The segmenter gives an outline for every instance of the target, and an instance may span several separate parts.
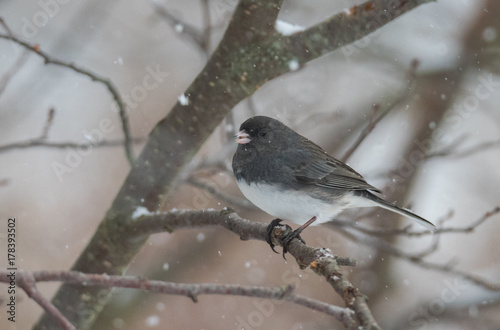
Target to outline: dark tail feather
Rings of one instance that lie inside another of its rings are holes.
[[[364,197],[369,199],[375,203],[375,205],[391,211],[410,218],[414,220],[426,228],[432,231],[436,229],[435,225],[429,221],[415,214],[409,210],[402,208],[390,203],[367,191],[359,191],[358,194]]]

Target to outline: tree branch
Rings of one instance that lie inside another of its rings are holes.
[[[378,250],[383,251],[395,257],[406,260],[423,268],[446,273],[461,277],[473,283],[478,286],[490,291],[496,292],[500,291],[500,284],[490,282],[475,275],[456,269],[454,264],[450,262],[444,264],[432,262],[423,259],[424,256],[436,251],[437,247],[436,243],[432,244],[429,249],[418,254],[411,254],[401,250],[381,239],[364,235],[362,237],[359,233],[355,233],[352,231],[348,231],[346,237],[359,243],[374,247]]]
[[[0,94],[2,94],[8,85],[11,80],[19,70],[23,67],[27,60],[28,59],[29,51],[25,50],[18,58],[15,62],[2,76],[0,80]]]
[[[396,235],[410,237],[416,237],[432,235],[437,235],[451,233],[469,233],[474,231],[478,227],[494,216],[500,213],[500,208],[498,206],[487,212],[467,226],[463,227],[442,227],[438,228],[433,231],[426,230],[422,231],[410,231],[411,225],[403,229],[387,229],[381,230],[369,228],[365,226],[354,223],[351,221],[334,220],[330,223],[343,227],[349,227],[368,235],[377,236],[391,236]],[[445,220],[451,217],[452,213],[451,212],[442,220]]]
[[[32,273],[23,271],[16,271],[15,273],[17,284],[25,291],[27,295],[41,306],[45,311],[47,313],[52,316],[57,323],[65,330],[77,330],[71,323],[50,301],[46,300],[36,287],[36,279]],[[0,282],[9,283],[11,278],[7,277],[12,273],[6,270],[5,271],[0,269]]]
[[[322,22],[303,31],[298,32],[292,35],[288,39],[299,64],[303,64],[310,60],[325,54],[333,50],[348,44],[363,37],[376,30],[410,10],[422,4],[430,2],[433,0],[394,1],[376,0],[365,2],[348,10],[334,16]]]
[[[150,1],[155,13],[171,26],[174,30],[180,34],[183,34],[190,38],[197,47],[206,55],[208,54],[206,35],[201,33],[196,27],[181,20],[176,16],[163,7],[155,1]]]
[[[176,230],[190,228],[213,226],[221,226],[231,231],[239,236],[241,240],[248,240],[252,239],[266,241],[266,231],[268,224],[252,221],[242,218],[232,210],[227,208],[221,211],[211,210],[172,210],[168,212],[150,212],[146,209],[140,206],[135,212],[132,218],[134,222],[131,226],[130,230],[134,231],[136,239],[142,236],[147,237],[153,234],[165,232],[173,233]],[[289,247],[295,246],[294,252],[290,251],[302,268],[308,267],[310,263],[325,254],[325,249],[321,249],[310,247],[298,240],[294,239]],[[340,266],[355,266],[356,262],[353,258],[334,257],[330,255]],[[282,246],[283,243],[282,238],[286,235],[286,231],[275,235],[276,243]]]
[[[443,158],[456,159],[468,157],[473,155],[493,149],[500,148],[500,140],[496,140],[494,141],[489,141],[477,144],[463,149],[458,151],[453,151],[454,147],[448,147],[443,150],[429,153],[426,156],[427,159]]]
[[[38,138],[33,139],[29,139],[25,141],[17,142],[1,146],[0,147],[0,153],[5,152],[12,151],[16,149],[23,149],[39,147],[58,149],[75,148],[79,148],[88,144],[92,145],[92,148],[105,147],[111,147],[122,146],[126,143],[125,140],[104,140],[99,142],[85,141],[88,143],[62,142],[51,142]],[[144,138],[131,138],[131,143],[143,143],[147,140]]]
[[[46,122],[42,129],[40,136],[36,138],[4,145],[0,147],[0,153],[19,149],[23,149],[35,147],[42,147],[60,149],[72,148],[74,149],[89,145],[93,148],[96,147],[104,147],[123,146],[126,142],[123,140],[106,140],[95,142],[89,140],[83,143],[67,142],[48,142],[47,140],[49,131],[52,125],[54,119],[55,109],[49,109]],[[138,143],[145,142],[145,138],[131,138],[131,143]]]
[[[373,109],[373,116],[370,121],[362,131],[358,137],[352,145],[339,159],[344,162],[347,162],[354,152],[361,144],[365,139],[373,130],[376,126],[389,112],[406,100],[412,90],[415,83],[416,75],[416,70],[418,67],[419,63],[415,58],[411,64],[407,74],[408,80],[406,87],[398,98],[387,107],[381,112],[377,113],[380,108],[380,104],[374,104]]]
[[[167,231],[172,232],[178,229],[214,225],[219,225],[239,235],[242,240],[256,239],[265,241],[267,224],[258,223],[241,218],[230,210],[216,211],[182,211],[149,213],[145,210],[138,210],[134,219],[137,223],[134,227],[136,234],[148,236],[155,233]],[[340,266],[355,266],[355,261],[350,258],[343,258],[332,255],[329,249],[310,247],[295,238],[289,245],[289,252],[296,260],[300,267],[304,269],[309,266],[319,275],[324,277],[333,288],[344,300],[346,305],[356,313],[356,318],[361,326],[370,326],[376,329],[380,328],[372,315],[367,303],[367,298],[355,288],[341,272]],[[273,239],[276,244],[283,245],[283,239],[292,229],[285,225],[283,230],[274,230]]]
[[[125,141],[125,148],[127,159],[132,166],[135,157],[132,148],[132,144],[129,126],[124,102],[116,87],[114,85],[110,79],[96,74],[86,69],[79,67],[74,64],[57,59],[46,53],[41,50],[39,44],[32,45],[12,35],[0,34],[0,38],[12,41],[35,53],[44,59],[45,64],[51,64],[68,68],[76,72],[84,75],[88,77],[93,81],[99,82],[105,85],[108,90],[111,94],[118,107]]]
[[[16,278],[30,297],[33,299],[55,318],[66,329],[75,329],[53,305],[46,301],[36,289],[35,282],[61,281],[69,284],[89,286],[96,286],[112,288],[131,288],[161,294],[180,295],[188,297],[196,303],[199,295],[226,295],[285,300],[334,317],[349,329],[356,329],[356,323],[353,318],[354,314],[350,309],[327,304],[323,302],[293,293],[294,288],[291,284],[283,287],[265,287],[209,283],[195,284],[189,284],[152,280],[128,276],[112,276],[105,274],[88,274],[72,271],[33,271],[17,270]],[[0,269],[0,282],[9,283],[9,271]]]
[[[192,175],[185,181],[194,187],[208,191],[209,193],[223,201],[229,204],[240,208],[251,209],[255,210],[257,208],[250,202],[244,198],[238,198],[228,194],[223,193],[214,186],[198,179]]]

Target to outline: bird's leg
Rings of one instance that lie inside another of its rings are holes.
[[[273,220],[272,220],[270,224],[267,226],[266,231],[266,241],[270,246],[273,251],[278,254],[278,253],[274,248],[275,246],[272,241],[272,237],[273,231],[275,226],[279,225],[282,220],[278,218]]]
[[[317,218],[314,216],[304,224],[292,232],[290,232],[283,237],[283,257],[286,261],[285,253],[286,254],[288,250],[288,246],[293,239],[296,238],[300,240],[301,242],[305,244],[305,242],[300,236],[301,232],[306,228],[312,224]],[[280,224],[282,220],[278,218],[271,221],[271,223],[267,226],[266,231],[266,241],[270,246],[275,253],[279,253],[274,249],[275,246],[272,241],[273,234],[274,228]]]
[[[305,244],[305,242],[300,236],[301,232],[309,226],[317,219],[316,216],[314,216],[304,224],[292,232],[286,235],[283,239],[283,257],[286,261],[285,254],[286,254],[288,250],[288,246],[293,239],[296,238],[300,240],[301,242]]]

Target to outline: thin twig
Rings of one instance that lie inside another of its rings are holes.
[[[466,227],[458,227],[440,228],[435,231],[434,230],[434,234],[450,233],[467,233],[472,232],[486,221],[492,217],[500,213],[500,207],[497,206],[491,210],[486,212],[486,213]]]
[[[49,301],[40,293],[36,287],[36,280],[32,273],[23,271],[16,271],[15,276],[18,284],[26,293],[26,294],[43,308],[47,314],[51,315],[64,330],[77,330],[66,317]],[[12,272],[0,270],[1,277],[0,281],[7,283],[11,279],[8,277]]]
[[[200,180],[193,176],[191,176],[187,179],[187,183],[195,187],[208,191],[208,192],[221,200],[226,202],[234,206],[247,209],[255,210],[255,207],[252,203],[245,199],[238,198],[225,194],[215,187],[215,186],[208,183]]]
[[[432,237],[432,241],[430,245],[425,249],[421,251],[418,253],[413,254],[413,257],[422,258],[431,255],[437,251],[438,250],[441,237],[441,235],[435,235],[433,236]]]
[[[43,147],[60,149],[71,148],[75,149],[82,147],[102,147],[123,146],[126,142],[123,140],[105,140],[97,142],[88,140],[84,142],[77,143],[73,142],[46,142],[48,134],[54,119],[55,111],[52,107],[48,112],[46,122],[39,137],[38,138],[30,139],[23,141],[0,146],[0,153],[14,150],[15,149],[23,149],[35,147]],[[132,138],[131,143],[141,143],[145,141],[145,138]]]
[[[466,141],[468,140],[468,134],[461,134],[446,146],[441,149],[440,151],[432,152],[429,149],[426,153],[426,160],[435,157],[440,157],[445,156],[453,152],[462,144]]]
[[[199,31],[199,29],[192,25],[181,20],[166,9],[154,1],[149,1],[153,7],[156,14],[158,15],[177,32],[187,35],[192,42],[196,45],[205,56],[208,59],[210,55],[210,41],[212,30],[210,11],[208,0],[201,0],[201,5],[203,25],[203,31]]]
[[[199,295],[230,295],[285,300],[304,307],[333,316],[347,327],[355,327],[354,314],[351,310],[322,302],[317,300],[293,293],[294,288],[291,284],[283,287],[264,287],[210,283],[194,284],[177,283],[126,276],[121,276],[102,274],[89,274],[73,271],[33,271],[17,270],[16,278],[26,293],[49,313],[54,316],[65,329],[75,329],[52,304],[43,298],[36,288],[35,282],[59,281],[75,285],[129,288],[138,289],[154,293],[164,294],[181,295],[191,298],[196,303]],[[9,283],[9,271],[0,269],[0,282]]]
[[[500,140],[496,140],[494,141],[489,141],[481,143],[474,145],[463,150],[453,152],[453,150],[449,148],[439,151],[431,153],[425,156],[427,159],[440,158],[448,158],[455,159],[464,158],[479,153],[493,149],[500,148]]]
[[[13,32],[12,31],[6,23],[2,17],[0,17],[0,25],[6,30],[7,34],[12,35],[13,35]]]
[[[207,0],[201,0],[201,4],[203,16],[203,22],[204,30],[203,28],[204,51],[208,59],[210,52],[210,41],[212,31],[211,26],[211,21],[210,12],[209,1]]]
[[[48,134],[53,122],[55,112],[54,108],[50,108],[47,115],[47,119],[45,124],[40,135],[39,139],[41,140],[45,140],[48,138]]]
[[[54,58],[50,55],[40,50],[39,45],[32,45],[11,35],[0,34],[0,38],[12,41],[35,53],[44,59],[45,64],[51,64],[68,68],[76,72],[84,75],[88,77],[93,81],[97,81],[105,85],[112,96],[118,107],[125,141],[124,145],[127,158],[130,164],[133,165],[134,159],[135,157],[133,152],[130,131],[125,106],[120,94],[110,79],[96,74],[86,69],[79,67],[72,63],[67,62]]]
[[[23,66],[26,62],[30,51],[25,49],[16,61],[2,77],[0,81],[0,95],[4,91],[10,81],[15,75]],[[0,25],[4,28],[8,35],[13,36],[13,34],[9,27],[6,23],[2,17],[0,17]]]
[[[418,67],[419,63],[418,59],[414,59],[411,63],[410,67],[407,73],[407,84],[401,95],[391,104],[385,109],[381,112],[379,112],[380,104],[374,104],[372,108],[372,112],[373,114],[370,121],[367,125],[362,131],[358,137],[352,145],[339,159],[344,162],[345,162],[351,157],[354,152],[365,139],[373,130],[376,126],[388,113],[405,100],[406,100],[412,90],[416,80],[415,72]]]
[[[159,4],[154,1],[150,1],[151,4],[156,14],[161,17],[164,21],[170,25],[176,32],[181,33],[189,37],[197,47],[199,47],[202,52],[206,54],[207,46],[207,42],[204,37],[203,33],[202,33],[194,26],[181,20]]]
[[[15,62],[3,75],[0,80],[0,94],[3,93],[6,88],[11,80],[19,70],[23,67],[26,62],[28,58],[29,52],[28,50],[24,50],[22,53]]]
[[[394,108],[394,104],[383,111],[383,112],[379,113],[380,105],[378,104],[373,104],[372,109],[372,115],[370,121],[367,125],[361,132],[356,140],[346,151],[340,158],[341,161],[345,162],[351,157],[354,152],[365,139],[372,131],[381,120]]]
[[[408,261],[423,268],[442,272],[459,276],[487,290],[496,292],[500,290],[500,284],[492,283],[473,274],[463,271],[455,269],[455,264],[450,262],[444,264],[426,261],[421,257],[422,253],[412,254],[405,252],[399,249],[379,238],[372,237],[365,235],[361,235],[352,230],[341,228],[339,231],[348,233],[346,237],[356,242],[370,246],[394,256]],[[432,249],[434,245],[432,245],[431,248],[424,251],[433,251]],[[428,255],[428,253],[423,253],[424,255]]]
[[[108,147],[123,146],[126,142],[123,140],[105,140],[98,142],[86,141],[81,143],[69,142],[50,142],[39,138],[34,139],[30,139],[25,141],[17,142],[5,145],[0,147],[0,153],[10,151],[17,149],[23,149],[36,147],[53,148],[58,149],[87,147],[90,146],[93,148],[104,147]],[[132,138],[131,141],[133,143],[141,143],[145,142],[146,138]]]
[[[446,227],[438,228],[433,231],[428,230],[422,231],[410,231],[411,226],[401,229],[385,229],[381,230],[369,228],[365,226],[357,224],[351,221],[333,220],[331,222],[332,224],[344,227],[349,227],[368,235],[377,236],[389,236],[396,235],[410,237],[416,237],[432,235],[437,235],[451,233],[469,233],[473,231],[492,217],[500,213],[500,208],[498,206],[487,212],[467,226],[465,227]],[[439,221],[443,221],[449,219],[454,213],[450,212]]]

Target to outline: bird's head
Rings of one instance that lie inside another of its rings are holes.
[[[257,116],[250,118],[241,124],[240,130],[236,135],[235,140],[239,145],[237,148],[250,151],[256,151],[260,153],[275,153],[283,147],[283,144],[287,137],[287,133],[292,132],[290,129],[279,121],[269,117],[263,116]]]

